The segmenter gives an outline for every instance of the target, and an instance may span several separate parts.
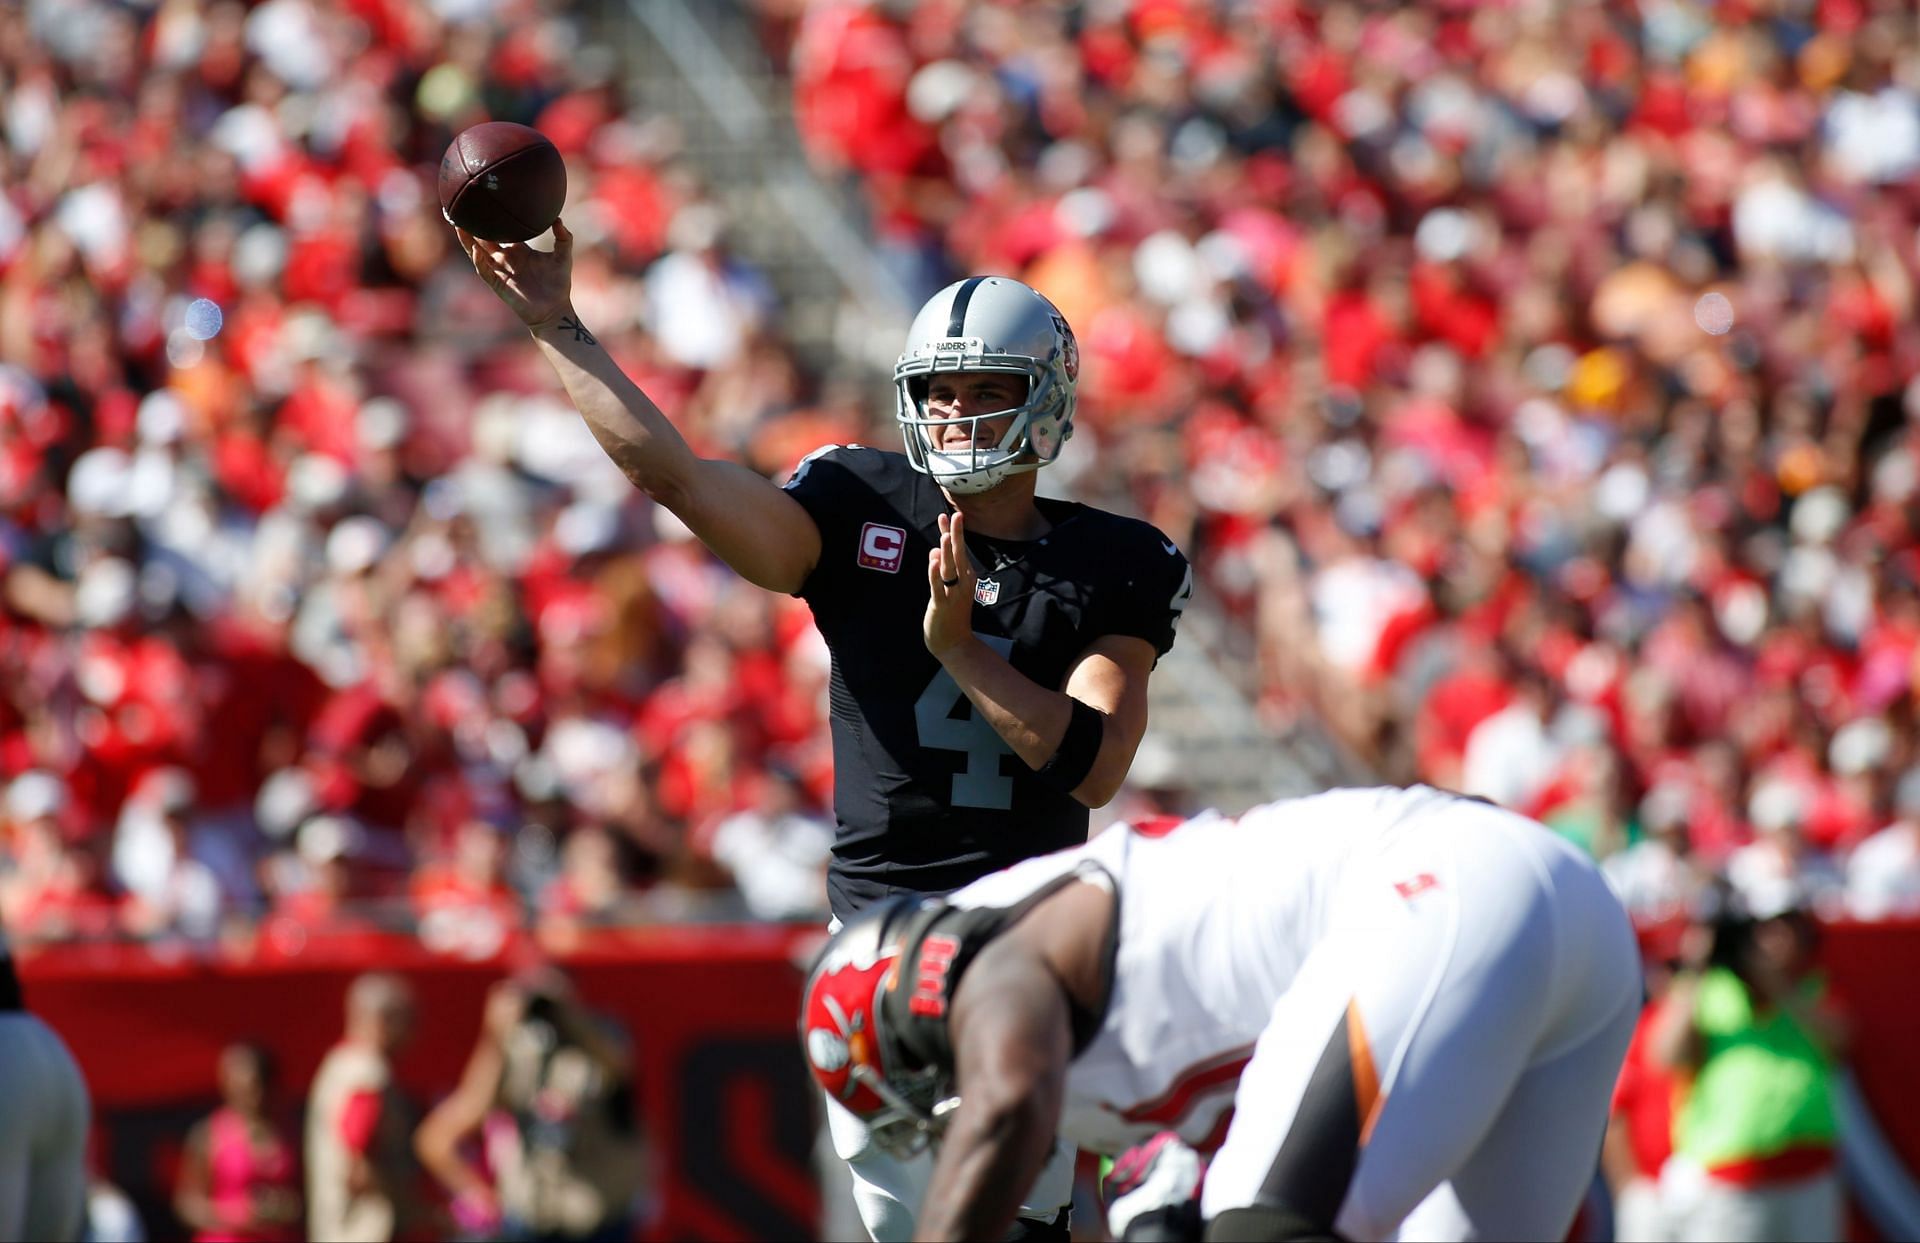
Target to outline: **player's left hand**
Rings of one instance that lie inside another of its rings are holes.
[[[928,650],[937,658],[945,659],[945,654],[973,639],[971,614],[977,577],[964,542],[964,518],[956,514],[939,516],[940,539],[937,547],[930,551],[928,565],[930,600],[923,619],[923,634]]]

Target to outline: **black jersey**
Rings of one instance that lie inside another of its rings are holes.
[[[832,653],[830,699],[838,830],[828,879],[832,909],[842,918],[890,892],[942,894],[1016,861],[1085,841],[1090,817],[1086,806],[1043,783],[984,719],[924,645],[921,623],[928,603],[927,559],[938,542],[937,517],[952,510],[940,488],[900,454],[851,445],[824,449],[803,462],[785,488],[809,511],[821,532],[821,558],[800,591]],[[1150,524],[1075,503],[1043,499],[1038,502],[1052,527],[1037,541],[1004,541],[969,533],[967,540],[978,573],[973,629],[1020,672],[1044,687],[1060,689],[1075,662],[1095,640],[1108,635],[1139,636],[1164,655],[1191,592],[1191,569],[1177,547]]]

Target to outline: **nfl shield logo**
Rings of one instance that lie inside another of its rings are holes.
[[[983,578],[976,581],[974,596],[976,602],[983,605],[992,605],[997,602],[1000,592],[1000,584],[994,579]]]

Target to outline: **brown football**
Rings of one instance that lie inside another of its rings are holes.
[[[484,122],[457,134],[442,159],[438,179],[439,197],[446,219],[475,236],[493,241],[512,242],[525,241],[546,231],[560,214],[566,199],[566,174],[563,159],[550,140],[533,128],[509,122]]]

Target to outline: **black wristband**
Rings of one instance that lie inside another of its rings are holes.
[[[1037,775],[1051,787],[1069,795],[1082,784],[1093,767],[1103,738],[1105,714],[1078,699],[1069,698],[1072,706],[1069,724],[1055,753],[1037,771]]]

